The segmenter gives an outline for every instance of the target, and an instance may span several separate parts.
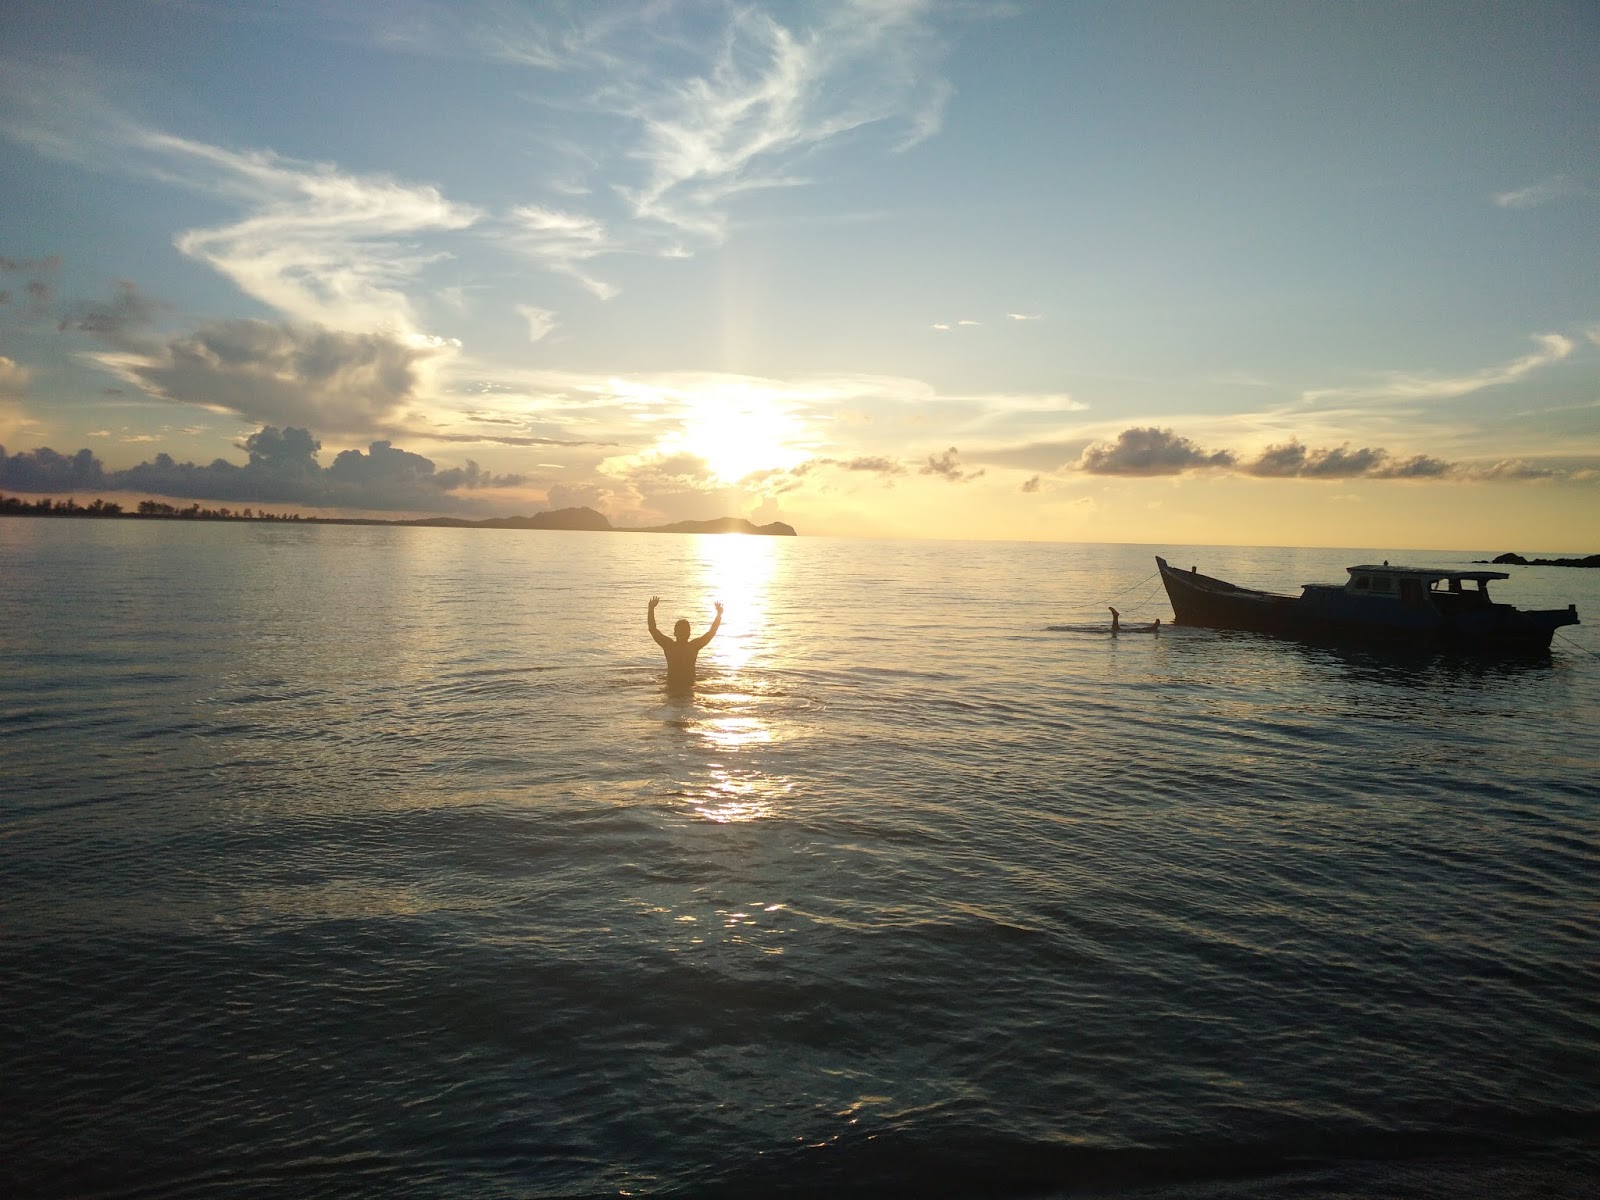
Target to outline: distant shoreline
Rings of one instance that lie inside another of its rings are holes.
[[[88,505],[79,505],[75,500],[53,501],[47,498],[32,502],[0,494],[0,516],[170,521],[175,520],[455,528],[480,528],[628,533],[735,534],[765,536],[798,536],[793,527],[778,521],[758,526],[744,518],[726,517],[697,521],[689,520],[648,527],[614,527],[605,515],[587,507],[571,507],[525,516],[478,519],[443,517],[404,519],[304,516],[297,513],[277,513],[251,508],[203,508],[197,503],[185,508],[157,501],[142,501],[137,510],[127,511],[119,504],[97,499]]]
[[[1549,566],[1583,568],[1600,568],[1600,553],[1579,558],[1540,558],[1528,559],[1513,552],[1500,555],[1491,560],[1474,560],[1480,562],[1486,562],[1492,565]]]

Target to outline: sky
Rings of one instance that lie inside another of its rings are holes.
[[[7,0],[0,31],[0,492],[177,498],[320,512],[492,517],[587,504],[624,526],[728,515],[792,523],[803,535],[1597,551],[1600,547],[1600,7],[1587,0],[1527,4],[908,0],[488,2],[252,0]]]

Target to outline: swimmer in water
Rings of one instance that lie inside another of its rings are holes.
[[[697,638],[690,639],[691,625],[686,619],[676,621],[674,628],[675,639],[670,639],[660,631],[656,623],[655,612],[660,597],[651,597],[648,607],[648,627],[653,638],[662,647],[667,663],[667,690],[677,692],[692,691],[695,682],[697,657],[699,650],[712,640],[719,629],[724,607],[719,603],[715,604],[716,616],[707,632]]]

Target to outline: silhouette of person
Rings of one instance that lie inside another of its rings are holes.
[[[695,682],[698,651],[713,639],[719,628],[723,613],[723,605],[715,603],[716,615],[707,632],[696,638],[690,639],[691,625],[686,619],[679,619],[674,626],[675,641],[664,635],[656,624],[655,611],[660,599],[653,596],[648,603],[647,617],[649,630],[654,640],[661,646],[667,661],[667,690],[681,692],[692,691]]]

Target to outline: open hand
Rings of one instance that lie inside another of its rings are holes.
[[[649,601],[649,605],[648,606],[650,610],[654,610],[659,605],[659,596],[652,596]]]
[[[723,605],[719,602],[714,602],[714,606],[719,616],[723,614]]]

